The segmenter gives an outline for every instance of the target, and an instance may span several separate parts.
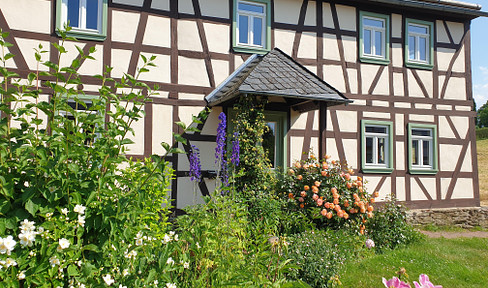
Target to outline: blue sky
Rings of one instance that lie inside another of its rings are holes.
[[[488,17],[478,17],[472,21],[471,28],[472,54],[472,66],[473,88],[473,95],[476,102],[477,108],[484,104],[488,101]],[[463,2],[477,3],[482,5],[482,11],[488,11],[488,0],[464,0]]]

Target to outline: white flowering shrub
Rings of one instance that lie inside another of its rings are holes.
[[[189,267],[189,263],[177,257],[174,246],[178,241],[177,234],[168,232],[168,208],[167,192],[173,173],[161,156],[141,161],[131,161],[124,156],[126,145],[132,143],[127,137],[132,131],[131,124],[142,118],[144,104],[155,91],[136,79],[153,65],[154,56],[148,59],[142,56],[143,64],[135,77],[125,74],[119,83],[109,77],[110,68],[102,75],[81,78],[76,72],[83,61],[91,61],[94,47],[86,54],[78,47],[79,54],[68,67],[61,67],[56,63],[67,63],[60,60],[67,52],[63,45],[65,40],[76,41],[60,32],[63,38],[60,44],[52,43],[60,58],[53,62],[43,60],[44,51],[42,45],[34,52],[38,65],[47,67],[48,71],[20,75],[6,68],[12,54],[0,54],[0,113],[0,282],[2,287],[154,287],[159,286],[174,287],[176,274]],[[83,101],[85,95],[82,80],[100,87],[89,103]],[[8,33],[0,32],[1,51],[8,51]],[[168,153],[182,152],[163,143]],[[39,95],[50,95],[44,98]]]

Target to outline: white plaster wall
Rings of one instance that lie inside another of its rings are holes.
[[[290,155],[291,163],[293,163],[297,160],[300,160],[301,158],[303,146],[304,137],[290,137]]]
[[[153,111],[152,128],[152,154],[163,155],[166,151],[160,144],[161,142],[165,142],[172,145],[173,139],[172,135],[173,117],[173,106],[167,105],[153,104],[152,107]]]
[[[342,132],[358,132],[357,117],[357,112],[355,111],[349,111],[337,110],[336,112],[339,126],[339,130]]]
[[[363,113],[363,117],[366,118],[377,118],[386,119],[390,119],[391,116],[390,113],[380,112],[374,112],[364,111]]]
[[[1,3],[1,9],[10,29],[41,33],[50,34],[55,16],[51,15],[51,1],[27,0],[3,0]]]
[[[447,105],[437,104],[436,107],[438,110],[452,110],[452,106],[451,105]]]
[[[314,119],[312,127],[313,130],[318,131],[319,127],[319,110],[315,110],[313,114],[314,114]]]
[[[178,99],[185,100],[203,100],[205,95],[203,94],[184,93],[182,93],[180,92],[178,95]]]
[[[169,92],[167,91],[158,90],[157,93],[158,94],[154,94],[150,97],[159,98],[165,98],[167,99],[169,95]]]
[[[170,18],[164,17],[160,17],[149,15],[148,18],[144,36],[143,39],[143,45],[149,45],[161,47],[171,47],[171,38]]]
[[[439,154],[440,170],[443,171],[454,171],[458,160],[459,159],[462,146],[460,145],[440,144],[439,147]]]
[[[379,201],[385,201],[386,198],[390,196],[392,191],[391,182],[391,178],[387,177],[385,181],[379,190],[379,197],[376,199]],[[368,193],[372,193],[376,192],[374,190],[381,179],[383,177],[371,176],[366,175],[364,178],[366,182],[365,186],[368,192]]]
[[[468,106],[460,106],[456,105],[455,108],[456,111],[471,111],[472,109],[472,107]]]
[[[463,156],[464,158],[461,168],[461,172],[473,172],[471,152],[471,146],[468,146],[466,152]]]
[[[357,62],[357,42],[355,37],[343,36],[342,35],[342,39],[344,50],[344,55],[346,62]]]
[[[37,61],[36,63],[35,53],[34,49],[39,49],[39,43],[44,47],[40,49],[48,52],[41,54],[41,61],[49,60],[49,52],[51,48],[51,44],[49,42],[45,41],[26,39],[17,37],[16,39],[18,47],[22,55],[18,55],[15,57],[19,57],[23,56],[30,70],[36,71],[38,69],[41,71],[47,71],[50,69],[43,65],[39,64],[39,67],[37,67]]]
[[[444,26],[443,21],[439,20],[436,21],[437,38],[437,42],[446,43],[450,43],[449,38],[446,31]]]
[[[244,61],[241,56],[236,55],[234,59],[234,61],[236,69],[238,68],[236,67],[238,67],[244,63]]]
[[[326,114],[326,123],[333,123],[330,121],[332,121],[330,112],[329,110]],[[328,124],[326,128],[326,131],[333,131],[333,129],[331,124]]]
[[[380,67],[379,65],[363,64],[361,64],[361,70],[362,88],[363,94],[367,94],[376,75]],[[377,87],[379,84],[378,82]],[[385,71],[382,72],[385,73]]]
[[[417,70],[417,73],[426,90],[429,97],[432,98],[433,96],[433,73],[432,71],[422,70]],[[412,80],[416,82],[415,79],[412,79]],[[409,79],[409,83],[411,82]]]
[[[333,138],[327,138],[326,141],[326,154],[330,156],[332,160],[338,160],[339,158],[338,152],[335,139]]]
[[[445,116],[439,116],[439,128],[438,130],[440,139],[441,138],[455,138],[455,135],[450,126]]]
[[[292,24],[298,24],[299,15],[301,8],[302,1],[288,0],[275,0],[274,3],[274,8],[275,22],[285,23]]]
[[[111,58],[111,64],[113,68],[114,69],[110,72],[112,77],[121,78],[123,75],[123,73],[127,73],[131,56],[133,51],[121,49],[112,49]]]
[[[275,40],[275,46],[280,49],[285,53],[289,55],[293,54],[292,53],[293,44],[295,35],[295,31],[275,29],[277,30],[274,30]]]
[[[323,49],[323,55],[324,59],[327,59],[340,61],[340,57],[337,40],[336,36],[332,34],[324,33],[323,36],[323,42],[324,40]]]
[[[410,114],[409,116],[409,120],[411,121],[428,122],[434,122],[434,116],[432,115],[424,115],[414,114]]]
[[[228,61],[222,60],[215,60],[211,60],[212,65],[215,83],[217,85],[218,85],[224,81],[229,75],[229,65]]]
[[[179,13],[188,14],[194,14],[193,3],[192,5],[192,0],[178,0],[178,9]]]
[[[187,127],[190,126],[193,122],[193,117],[191,116],[198,116],[199,113],[204,109],[203,107],[195,106],[179,106],[178,108],[179,118],[181,122],[185,123]]]
[[[397,108],[411,108],[412,104],[411,103],[403,102],[394,102],[394,107]]]
[[[405,178],[403,177],[397,177],[396,180],[396,198],[400,201],[406,201],[405,184]]]
[[[86,46],[86,44],[77,42],[69,41],[65,41],[64,46],[65,50],[66,48],[66,53],[63,53],[60,59],[60,67],[67,67],[71,65],[73,59],[77,57],[79,53],[75,46],[77,46],[82,49]],[[48,60],[49,55],[43,54],[44,60]]]
[[[325,2],[323,2],[323,7],[322,11],[323,17],[323,26],[329,28],[334,28],[334,25],[331,11],[331,7],[329,3]]]
[[[168,83],[171,81],[170,77],[171,73],[170,62],[170,55],[160,55],[156,54],[140,53],[149,59],[153,55],[157,56],[153,63],[157,66],[155,67],[148,67],[150,71],[149,72],[141,73],[140,78],[142,80],[158,82],[163,82]],[[143,63],[142,58],[139,58],[137,67],[142,67]]]
[[[450,184],[451,178],[441,178],[441,199],[446,199],[447,191]]]
[[[394,162],[396,165],[396,169],[399,170],[406,170],[405,159],[406,151],[404,142],[396,142],[396,152],[394,156]]]
[[[222,111],[222,107],[217,106],[212,108],[211,113],[209,114],[204,126],[200,132],[204,135],[216,135],[219,121],[218,118],[219,115]]]
[[[400,38],[402,35],[402,15],[398,14],[391,14],[391,22],[392,30],[391,28],[392,37],[395,37]]]
[[[152,0],[151,7],[153,9],[163,10],[168,11],[170,10],[170,5],[169,0]]]
[[[464,78],[462,78],[450,77],[447,85],[445,94],[444,99],[462,100],[466,100],[466,83]],[[442,86],[444,81],[441,82],[439,82],[440,88],[439,92],[440,90],[441,92]]]
[[[449,66],[449,64],[456,50],[452,49],[438,47],[437,50],[437,62],[439,70],[440,71],[447,71]]]
[[[456,44],[460,43],[464,34],[464,23],[452,22],[447,21],[447,25],[449,29],[454,42]]]
[[[473,180],[469,178],[457,178],[453,193],[451,199],[466,199],[473,198],[474,196],[474,191]]]
[[[428,200],[428,199],[425,195],[415,179],[412,177],[410,178],[411,196],[411,200],[413,201],[424,200]]]
[[[339,24],[340,28],[344,30],[356,31],[356,8],[352,6],[338,5],[336,5],[337,15],[338,13]]]
[[[359,148],[357,139],[342,139],[344,150],[345,155],[348,166],[350,166],[354,169],[360,168],[358,166],[358,160],[357,160]]]
[[[191,205],[200,204],[204,203],[200,190],[197,185],[196,190],[196,195],[195,192],[195,183],[190,180],[190,177],[178,177],[177,181],[178,185],[176,208],[181,209]],[[209,187],[209,189],[213,187]]]
[[[135,143],[126,145],[124,146],[128,149],[124,152],[127,154],[136,155],[143,155],[144,153],[144,116],[143,116],[137,121],[133,121],[130,127],[133,129],[133,133],[129,132],[126,137],[126,138],[131,140]],[[132,109],[135,105],[132,103],[127,104],[128,109]],[[112,104],[109,110],[114,111],[113,105]],[[121,102],[121,105],[125,106],[126,102]]]
[[[304,67],[310,71],[315,74],[317,74],[317,66],[313,65],[315,66],[308,65],[304,65]]]
[[[357,94],[358,92],[358,87],[357,74],[357,70],[352,68],[347,68],[347,74],[349,79],[349,83],[350,89],[352,94]]]
[[[394,67],[402,67],[403,65],[403,59],[404,57],[402,49],[402,44],[396,43],[392,43],[391,53],[392,63]]]
[[[290,125],[291,129],[306,129],[307,115],[309,114],[305,113],[300,113],[296,111],[292,110],[291,109],[290,117],[291,123]]]
[[[197,26],[196,21],[184,20],[179,20],[178,23],[178,48],[181,50],[199,51],[203,51],[199,34]]]
[[[216,143],[214,142],[195,141],[191,141],[191,145],[195,145],[200,151],[201,169],[204,170],[216,170],[215,157],[215,153]],[[180,154],[178,160],[178,169],[181,171],[189,171],[189,165],[188,156],[184,154]]]
[[[408,91],[409,95],[407,96],[414,97],[423,98],[425,97],[417,81],[414,77],[411,71],[412,70],[407,70],[408,76]],[[418,72],[419,72],[419,70],[415,70]]]
[[[179,84],[185,84],[195,86],[210,86],[206,69],[205,63],[203,59],[193,59],[180,56],[178,59],[179,65],[178,74]]]
[[[430,109],[428,110],[432,109],[433,105],[434,104],[419,103],[415,103],[414,105],[415,109]]]
[[[388,101],[372,100],[372,104],[373,106],[382,107],[389,107],[389,103]]]
[[[341,92],[345,92],[345,84],[343,71],[341,66],[337,65],[324,65],[323,69],[324,73],[324,78],[326,82]]]
[[[305,18],[304,25],[309,26],[315,26],[317,25],[316,20],[316,2],[312,1],[309,1],[308,4],[306,13]]]
[[[404,114],[395,114],[395,135],[404,135],[405,133],[405,120],[404,122],[405,117]]]
[[[208,47],[210,52],[225,53],[223,54],[229,53],[230,45],[231,42],[230,37],[230,26],[210,23],[203,23],[206,36],[207,42]]]
[[[133,6],[142,7],[143,5],[144,0],[113,0],[113,3],[119,4],[123,4]]]
[[[404,96],[404,89],[403,74],[401,73],[393,73],[393,82],[394,95],[397,96]]]
[[[84,75],[102,75],[104,71],[103,70],[103,45],[96,45],[95,48],[96,49],[94,53],[93,53],[89,55],[95,58],[95,60],[87,59],[86,58],[83,64],[82,64],[78,70],[79,74]]]
[[[204,1],[199,1],[201,13],[203,16],[207,16],[221,18],[229,18],[229,1],[213,0],[206,0]]]
[[[429,194],[431,197],[431,198],[435,199],[437,198],[436,193],[436,179],[433,177],[426,178],[421,176],[420,181],[426,189]]]
[[[470,122],[470,118],[468,117],[456,116],[452,116],[450,117],[455,127],[459,134],[462,138],[466,138],[468,131]]]
[[[117,27],[117,29],[112,29],[112,41],[115,41],[129,43],[134,43],[139,23],[140,13],[135,13],[122,11],[112,10],[112,27]]]
[[[316,44],[317,43],[316,39],[316,35],[315,33],[307,32],[303,32],[300,39],[300,44],[298,48],[298,56],[299,58],[303,58],[316,59],[317,56],[316,51],[317,51]]]
[[[463,45],[460,50],[460,52],[454,63],[452,67],[452,71],[455,72],[459,72],[464,73],[465,71],[465,50]]]
[[[366,100],[362,99],[355,99],[354,102],[349,104],[349,105],[364,106],[366,105]]]
[[[310,148],[309,152],[311,152],[316,155],[320,154],[319,153],[319,144],[318,137],[311,137],[310,142]]]

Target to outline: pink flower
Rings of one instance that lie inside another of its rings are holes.
[[[442,286],[440,285],[436,285],[432,284],[429,280],[429,277],[425,274],[421,274],[419,277],[420,285],[418,282],[414,281],[415,288],[442,288]]]
[[[317,206],[322,206],[323,202],[323,200],[322,199],[318,199],[317,202]]]
[[[411,288],[410,285],[402,281],[396,277],[391,278],[393,279],[387,280],[384,277],[383,280],[383,284],[388,288]]]
[[[312,199],[316,201],[318,201],[316,200],[320,197],[316,194],[313,194],[313,195]]]

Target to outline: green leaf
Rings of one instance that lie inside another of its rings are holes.
[[[179,121],[174,123],[176,124],[184,130],[186,130],[186,126],[183,122]]]
[[[86,251],[90,251],[97,252],[99,251],[98,246],[94,244],[89,244],[84,246],[83,246],[82,250]]]
[[[39,205],[34,203],[31,198],[26,202],[25,207],[25,209],[33,216],[35,216],[37,211],[39,210]]]
[[[184,144],[187,144],[187,139],[183,138],[180,134],[173,133],[174,135],[174,137],[175,141],[180,142]]]
[[[168,143],[162,142],[161,141],[161,146],[167,151],[169,151],[171,147],[170,146]]]
[[[75,265],[71,264],[70,266],[69,264],[67,271],[68,271],[68,275],[71,277],[72,276],[78,276],[79,274],[77,267]]]

